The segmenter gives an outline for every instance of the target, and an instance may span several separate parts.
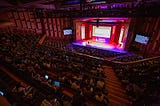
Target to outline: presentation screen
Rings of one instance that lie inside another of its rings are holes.
[[[138,34],[136,34],[135,41],[136,42],[146,45],[148,43],[149,39],[149,37]]]
[[[110,38],[111,32],[111,27],[107,26],[102,26],[96,27],[98,26],[93,26],[93,29],[92,36],[101,37],[106,38]]]

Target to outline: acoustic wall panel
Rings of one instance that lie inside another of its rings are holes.
[[[27,28],[30,29],[31,29],[31,23],[29,22],[27,22]]]
[[[29,16],[28,12],[24,12],[24,16],[26,21],[29,21]]]
[[[52,29],[52,24],[49,24],[49,29],[50,31],[54,29]]]
[[[158,38],[160,37],[159,31],[160,27],[160,17],[140,17],[135,19],[137,20],[133,23],[135,23],[134,29],[135,28],[133,31],[133,35],[129,38],[132,38],[132,43],[129,45],[136,45],[136,47],[138,47],[142,53],[146,52],[146,56],[148,54],[160,53],[159,49],[160,49],[160,46],[158,49],[158,45],[157,47],[158,43],[156,42],[160,42]],[[146,45],[139,44],[134,42],[134,37],[136,33],[140,33],[138,32],[143,33],[144,33],[150,37],[149,43]],[[130,27],[132,27],[131,25]]]
[[[15,20],[19,19],[18,13],[16,12],[13,13],[14,17]]]
[[[48,26],[46,22],[45,25],[45,29],[48,30]]]
[[[46,34],[46,36],[49,36],[49,31],[47,29]]]
[[[53,31],[50,31],[50,36],[53,37]]]
[[[24,16],[23,12],[19,12],[19,14],[20,20],[24,20]]]
[[[60,23],[60,18],[57,18],[57,25],[58,31],[57,29],[58,33],[58,37],[61,37],[61,33],[60,26],[61,28]]]
[[[36,22],[39,23],[40,23],[40,19],[36,19]]]
[[[44,24],[48,23],[47,22],[47,19],[45,17],[43,20]]]
[[[35,29],[36,33],[39,34],[40,34],[41,31],[39,29]]]
[[[34,17],[34,13],[33,12],[29,12],[29,19],[36,19]]]
[[[37,23],[38,29],[42,29],[41,23]]]
[[[14,17],[12,12],[9,12],[8,14],[8,18],[11,19],[15,18]]]
[[[27,28],[26,23],[25,21],[22,21],[22,26],[23,28]]]
[[[52,18],[48,18],[48,23],[51,24],[52,24],[51,19]]]
[[[36,26],[34,22],[31,23],[32,29],[36,29]]]
[[[63,28],[72,27],[72,21],[74,21],[70,18],[65,17],[67,18],[37,18],[34,16],[34,12],[24,11],[19,11],[15,12],[10,12],[8,17],[9,17],[10,20],[14,22],[16,27],[15,30],[18,30],[14,32],[18,32],[20,30],[24,32],[25,30],[28,33],[46,34],[47,36],[51,37],[55,40],[59,40],[63,41],[67,39],[70,39],[70,36],[63,36]]]
[[[16,20],[17,25],[20,29],[22,27],[21,22],[20,20]]]

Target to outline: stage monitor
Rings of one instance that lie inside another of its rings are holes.
[[[72,35],[72,31],[73,33],[72,29],[63,29],[63,34],[66,35]]]
[[[102,26],[96,27],[98,26],[93,26],[93,29],[92,36],[101,37],[106,38],[110,38],[111,34],[111,27],[109,26]]]
[[[135,38],[135,42],[137,42],[141,44],[147,45],[149,41],[149,37],[143,34],[136,34]]]

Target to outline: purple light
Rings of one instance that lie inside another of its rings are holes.
[[[100,9],[107,9],[107,6],[103,5],[102,6],[101,4]]]
[[[106,39],[104,38],[96,38],[96,41],[102,42],[106,42]]]
[[[100,43],[96,42],[98,43],[93,42],[87,43],[89,42],[83,41],[79,42],[75,42],[73,43],[74,45],[87,46],[89,45],[94,48],[97,48],[105,50],[113,51],[122,53],[126,53],[127,52],[122,49],[124,48],[118,48],[120,47],[116,46],[106,43]]]

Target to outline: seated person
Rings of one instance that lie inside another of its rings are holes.
[[[50,96],[46,96],[48,97],[42,101],[41,106],[52,106],[50,98]]]
[[[12,92],[16,93],[23,96],[25,92],[25,88],[22,86],[21,85],[21,81],[19,84],[18,82],[12,90]]]
[[[104,83],[105,84],[103,80],[101,79],[102,80],[98,80],[97,83],[97,87],[101,89],[105,88],[104,87]]]
[[[52,106],[52,104],[46,99],[44,99],[41,104],[41,106]]]
[[[85,106],[85,100],[84,96],[81,95],[81,91],[77,91],[75,95],[73,96],[72,101],[72,106]]]
[[[33,78],[34,78],[39,81],[41,81],[41,77],[40,74],[36,74]]]
[[[24,95],[28,95],[33,89],[33,87],[29,86],[28,85],[25,89]]]
[[[104,95],[101,93],[99,93],[95,95],[95,99],[98,101],[103,102],[104,100]]]
[[[73,82],[71,86],[71,88],[75,89],[79,89],[80,87],[78,83],[79,82]]]
[[[77,75],[76,74],[73,78],[79,81],[83,79],[81,78]]]
[[[106,97],[105,96],[103,93],[99,93],[95,95],[95,99],[100,102],[104,104],[106,106],[109,102],[108,98]]]
[[[93,86],[94,86],[95,82],[95,81],[92,77],[90,80],[90,85]]]

